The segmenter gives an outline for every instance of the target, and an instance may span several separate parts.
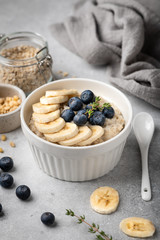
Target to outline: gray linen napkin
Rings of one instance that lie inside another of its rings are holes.
[[[160,19],[155,14],[135,0],[98,0],[96,1],[82,1],[75,5],[75,16],[70,17],[63,23],[56,23],[51,26],[51,30],[54,37],[62,44],[71,51],[85,59],[88,63],[96,65],[107,65],[107,77],[109,76],[110,81],[119,87],[144,100],[159,108],[160,108]]]

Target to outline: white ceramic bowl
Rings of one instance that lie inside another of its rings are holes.
[[[19,127],[21,123],[20,118],[20,114],[21,104],[18,108],[13,111],[4,114],[0,114],[0,133],[6,133],[14,130]],[[20,98],[22,102],[24,101],[26,97],[24,92],[19,88],[15,86],[8,84],[0,84],[0,98],[7,97],[12,97],[15,95],[16,95]]]
[[[132,108],[130,103],[123,93],[111,86],[101,82],[88,79],[79,78],[75,79],[68,79],[55,81],[42,86],[30,94],[25,101],[21,110],[21,124],[24,134],[28,140],[32,152],[35,160],[41,169],[46,173],[56,178],[68,181],[83,181],[97,178],[107,173],[115,167],[120,159],[126,140],[131,130],[132,112]],[[114,103],[119,108],[123,115],[126,123],[125,128],[115,137],[105,142],[96,145],[81,147],[73,147],[63,146],[49,142],[40,138],[31,131],[28,126],[32,112],[32,104],[39,102],[40,97],[44,95],[46,90],[57,89],[73,89],[73,88],[78,90],[80,92],[87,89],[92,90],[96,95]]]

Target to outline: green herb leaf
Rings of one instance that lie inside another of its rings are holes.
[[[101,99],[100,95],[99,97],[98,95],[95,99],[95,102],[99,102]]]
[[[70,213],[68,209],[66,209],[66,215],[70,215]]]
[[[91,224],[93,225],[91,226],[96,227],[96,224],[94,223]]]
[[[74,216],[74,212],[70,209],[66,209],[66,215]]]
[[[82,220],[80,219],[79,218],[77,223],[80,224],[82,223]]]
[[[70,209],[70,215],[73,216],[74,216],[74,212]]]
[[[98,223],[96,228],[99,229],[99,226]]]
[[[93,228],[91,226],[89,229],[89,232],[93,232]]]
[[[104,108],[104,107],[108,108],[111,107],[110,103],[104,103],[102,107]]]
[[[88,109],[85,114],[88,114],[88,118],[90,118],[94,113],[95,112],[91,109]]]
[[[101,236],[101,235],[96,235],[96,238],[99,240],[106,240],[102,237]]]

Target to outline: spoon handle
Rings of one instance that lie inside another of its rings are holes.
[[[148,165],[148,148],[143,148],[145,149],[141,149],[142,163],[142,178],[141,191],[141,195],[143,200],[147,201],[151,200],[151,188],[149,176]]]

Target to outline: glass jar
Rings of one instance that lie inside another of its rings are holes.
[[[44,84],[53,80],[52,65],[52,58],[48,51],[48,45],[45,39],[40,35],[36,33],[28,32],[17,32],[7,35],[3,35],[0,40],[0,83],[7,83],[15,85],[23,89],[26,94],[30,93],[32,91],[38,87]]]

